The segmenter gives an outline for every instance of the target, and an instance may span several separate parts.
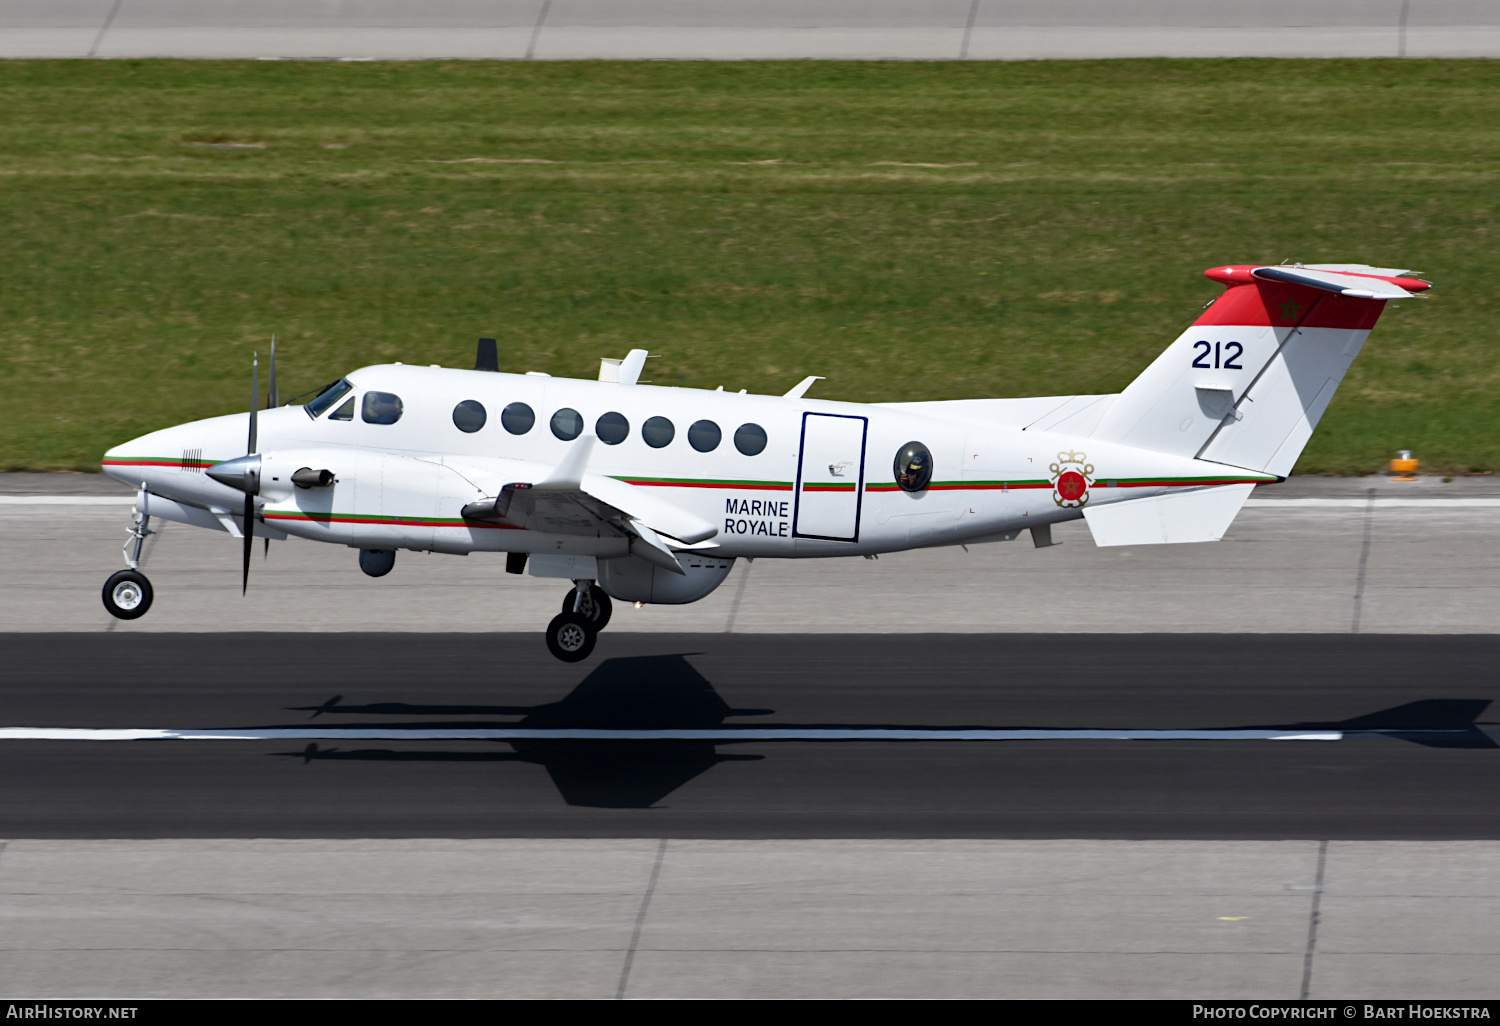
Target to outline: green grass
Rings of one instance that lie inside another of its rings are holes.
[[[1299,472],[1365,473],[1380,468],[1397,447],[1415,449],[1425,469],[1459,474],[1500,470],[1496,345],[1500,179],[1500,61],[1242,61],[1005,63],[484,63],[352,64],[131,61],[0,62],[0,468],[94,469],[107,446],[166,424],[245,408],[250,353],[277,335],[283,396],[376,361],[468,365],[477,336],[498,337],[503,368],[592,377],[599,357],[649,347],[652,381],[777,393],[807,374],[825,374],[814,395],[859,400],[1048,394],[1120,389],[1220,291],[1200,271],[1221,262],[1358,261],[1418,268],[1438,284],[1431,299],[1392,304],[1302,459]]]

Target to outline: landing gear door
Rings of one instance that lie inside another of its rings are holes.
[[[806,412],[803,418],[799,464],[796,484],[793,534],[798,537],[857,542],[863,488],[864,455],[868,421],[864,417]]]

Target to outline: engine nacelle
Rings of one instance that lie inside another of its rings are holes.
[[[621,601],[660,604],[686,604],[702,599],[718,587],[727,577],[735,562],[734,558],[716,558],[689,551],[677,553],[686,574],[681,576],[638,557],[629,557],[598,560],[598,585],[613,598]]]

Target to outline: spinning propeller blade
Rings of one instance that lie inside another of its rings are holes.
[[[257,450],[257,428],[259,399],[258,384],[258,353],[253,355],[252,374],[252,391],[250,409],[249,431],[247,446],[247,455],[254,455]]]
[[[273,335],[271,346],[267,403],[267,409],[276,409],[279,405],[279,400],[276,377],[276,351],[275,336]]]
[[[254,496],[247,494],[245,503],[244,516],[243,545],[242,597],[247,593],[252,548],[253,544],[254,502]]]
[[[254,532],[254,494],[247,490],[244,510],[243,543],[242,595],[247,593]],[[258,353],[253,357],[252,372],[252,388],[247,455],[255,455],[257,448],[257,428],[259,399],[258,376]],[[271,379],[274,381],[274,361]]]

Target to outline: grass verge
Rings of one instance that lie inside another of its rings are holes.
[[[278,335],[283,396],[312,387],[358,365],[393,360],[466,366],[478,335],[498,337],[503,368],[592,376],[598,357],[641,346],[662,354],[649,375],[655,382],[780,392],[807,374],[826,374],[815,395],[860,400],[1056,394],[1122,388],[1219,290],[1199,273],[1210,264],[1247,261],[1360,261],[1418,268],[1438,283],[1430,299],[1391,306],[1297,467],[1300,473],[1362,473],[1378,469],[1397,447],[1416,449],[1425,469],[1462,474],[1500,469],[1495,254],[1500,185],[1500,62],[1231,60],[1008,63],[510,63],[0,62],[0,397],[0,468],[94,470],[104,448],[157,426],[244,408],[250,353]]]

